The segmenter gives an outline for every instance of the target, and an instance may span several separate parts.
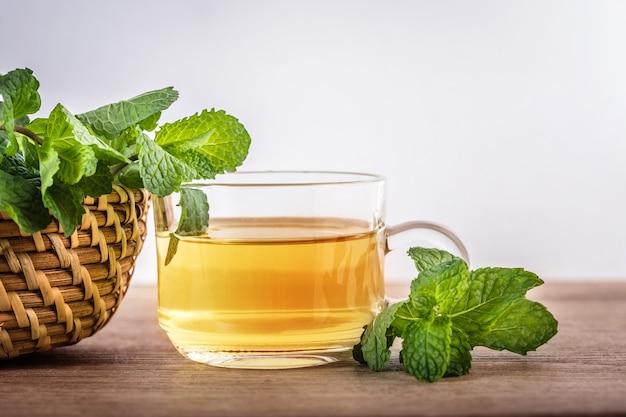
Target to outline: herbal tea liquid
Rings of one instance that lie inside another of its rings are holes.
[[[211,356],[211,351],[252,352],[333,351],[347,350],[357,343],[365,325],[369,323],[380,308],[384,296],[382,230],[369,231],[363,224],[342,219],[285,219],[243,220],[211,219],[210,237],[180,238],[176,253],[168,266],[164,264],[170,239],[169,234],[157,235],[157,246],[159,278],[159,321],[179,351],[194,360],[205,361],[203,355]]]

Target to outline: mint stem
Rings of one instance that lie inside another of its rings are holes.
[[[112,167],[110,171],[113,176],[117,175],[120,172],[126,167],[130,164],[123,162]],[[132,161],[137,161],[138,159],[138,155],[134,155],[129,158]]]
[[[14,125],[13,131],[19,133],[28,137],[38,144],[38,145],[42,145],[43,143],[43,139],[36,134],[30,130],[24,127],[18,125]],[[6,131],[5,125],[1,125],[3,126],[0,126],[0,130],[4,130]]]
[[[110,171],[113,176],[117,175],[120,172],[127,166],[128,166],[128,163],[121,163],[111,168],[111,170]]]

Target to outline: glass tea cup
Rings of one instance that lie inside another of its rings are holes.
[[[159,322],[178,351],[191,360],[221,367],[275,369],[311,366],[334,362],[359,341],[363,329],[386,304],[384,275],[385,256],[396,248],[390,246],[391,237],[415,243],[425,231],[435,247],[452,246],[467,260],[467,252],[461,240],[445,226],[427,221],[413,221],[390,227],[385,224],[385,180],[381,175],[346,172],[264,171],[227,173],[211,181],[184,184],[183,188],[204,194],[209,205],[209,218],[205,233],[189,236],[176,233],[181,216],[178,193],[154,200],[154,208],[158,269]]]

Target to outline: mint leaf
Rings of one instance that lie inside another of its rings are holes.
[[[180,195],[181,199],[179,205],[181,208],[181,213],[178,226],[176,232],[177,235],[186,236],[204,234],[207,230],[209,218],[209,205],[207,200],[207,196],[202,190],[186,187],[180,189]]]
[[[75,229],[81,222],[85,210],[82,205],[83,193],[78,187],[74,187],[60,182],[55,182],[48,188],[43,196],[43,200],[44,204],[59,222],[65,236],[68,237],[73,233]]]
[[[393,326],[397,335],[403,335],[406,329],[415,319],[422,318],[427,319],[452,310],[454,304],[460,300],[468,285],[468,270],[467,265],[461,258],[451,257],[448,261],[434,266],[430,269],[420,272],[419,276],[411,282],[411,288],[408,300],[397,311]]]
[[[164,265],[166,266],[170,263],[177,251],[179,242],[179,238],[173,233],[170,233],[170,239],[168,245],[168,251],[166,255],[166,257],[164,261]]]
[[[15,155],[6,157],[0,161],[0,169],[6,173],[13,176],[20,177],[30,182],[35,186],[40,186],[40,181],[38,172],[34,172],[28,169],[25,163],[24,158],[22,154],[17,154]]]
[[[138,143],[138,139],[146,135],[139,125],[134,125],[121,132],[119,136],[109,141],[110,145],[128,158],[133,158],[139,153],[140,147]]]
[[[158,126],[158,122],[161,116],[161,111],[158,111],[139,122],[138,127],[142,130],[148,131],[152,131],[156,129]]]
[[[394,339],[393,333],[388,331],[394,319],[394,315],[402,303],[393,304],[382,310],[366,328],[359,346],[361,351],[364,362],[368,364],[371,369],[375,371],[382,371],[389,362],[391,355],[390,347]]]
[[[46,118],[36,118],[26,125],[27,128],[34,133],[40,136],[45,136],[47,128],[48,123],[48,119]]]
[[[19,143],[19,150],[18,154],[20,154],[24,160],[24,165],[28,170],[36,175],[40,175],[40,163],[39,159],[38,150],[43,144],[37,144],[32,141],[28,138],[23,136],[17,138],[17,142]]]
[[[118,180],[121,184],[131,188],[145,188],[145,186],[141,175],[140,164],[139,162],[133,162],[120,171],[118,175]]]
[[[472,358],[471,353],[472,347],[467,336],[464,332],[453,326],[450,341],[450,359],[448,367],[444,376],[459,376],[468,374],[471,368]]]
[[[469,286],[463,297],[455,306],[455,310],[451,311],[455,325],[464,330],[470,338],[470,343],[474,344],[473,339],[481,337],[488,332],[493,322],[511,303],[524,296],[528,290],[543,283],[535,274],[519,268],[483,268],[470,272]]]
[[[36,149],[40,166],[41,193],[45,194],[48,187],[52,185],[54,181],[54,177],[59,170],[61,163],[59,155],[54,148],[52,139],[44,138],[42,145]]]
[[[94,174],[99,161],[110,162],[126,162],[128,158],[111,147],[101,139],[91,134],[86,127],[63,106],[59,104],[52,111],[45,124],[45,132],[44,145],[46,158],[40,169],[42,177],[54,177],[69,185],[76,184],[83,178]],[[44,121],[40,120],[36,126],[43,128]],[[47,169],[52,169],[48,173]],[[48,181],[43,182],[47,185]],[[58,164],[54,161],[58,160]]]
[[[65,141],[72,142],[74,145],[79,144],[89,148],[98,158],[98,160],[104,160],[108,162],[128,162],[128,159],[121,153],[112,147],[100,137],[94,136],[82,122],[78,118],[74,116],[62,105],[58,104],[53,110],[49,117],[46,130],[48,136],[58,141]]]
[[[17,69],[0,76],[0,92],[5,102],[4,106],[0,106],[0,108],[5,107],[2,111],[6,115],[10,110],[10,116],[3,119],[5,122],[11,119],[18,119],[30,114],[34,114],[40,109],[41,103],[40,96],[38,92],[39,84],[38,80],[32,75],[34,73],[29,69]]]
[[[85,124],[91,127],[96,134],[103,136],[108,139],[112,139],[120,135],[120,133],[129,127],[144,121],[144,126],[153,127],[145,130],[153,130],[156,124],[155,117],[158,118],[155,114],[167,109],[174,102],[178,99],[178,92],[171,87],[148,92],[129,99],[110,104],[76,116],[80,120]]]
[[[417,278],[412,281],[411,288],[410,298],[416,300],[426,294],[431,294],[434,298],[436,302],[436,309],[435,314],[446,313],[451,312],[456,304],[460,301],[465,294],[469,286],[469,271],[466,263],[460,258],[454,257],[447,261],[420,272]]]
[[[0,129],[0,161],[1,161],[4,155],[10,156],[15,154],[15,150],[11,150],[7,151],[7,149],[11,148],[14,142],[10,141],[7,133],[5,129]],[[2,108],[0,108],[0,115],[2,115]]]
[[[41,103],[40,97],[38,91],[39,83],[33,75],[31,70],[27,69],[16,69],[4,75],[0,75],[0,106],[0,143],[0,151],[2,151],[2,155],[15,155],[18,149],[15,132],[16,119],[24,119],[26,115],[34,113],[39,110]]]
[[[447,370],[450,359],[451,344],[452,324],[449,318],[444,316],[436,316],[438,317],[427,319],[420,319],[410,324],[405,333],[402,343],[402,352],[403,364],[407,372],[421,381],[435,381],[443,377]]]
[[[57,105],[51,113],[48,121],[45,141],[49,142],[46,147],[54,150],[59,162],[58,168],[54,174],[62,181],[71,184],[77,183],[84,175],[90,175],[94,173],[96,168],[97,162],[94,151],[89,147],[81,146],[74,133],[73,126],[67,116],[67,112],[62,106]],[[48,174],[42,171],[43,176]]]
[[[5,212],[25,233],[34,233],[46,227],[50,222],[50,216],[43,204],[39,190],[31,181],[18,176],[14,176],[0,170],[0,206],[0,211]]]
[[[521,297],[509,305],[496,319],[484,337],[473,340],[473,345],[479,345],[498,350],[508,350],[512,352],[524,355],[529,351],[533,351],[553,337],[557,332],[558,323],[551,313],[541,304]]]
[[[84,195],[95,198],[112,192],[113,177],[107,164],[101,162],[97,165],[95,173],[90,176],[83,177],[77,184],[77,185],[82,191]]]
[[[178,236],[188,236],[205,234],[208,226],[209,218],[209,206],[206,194],[200,189],[185,187],[180,190],[180,201],[178,205],[182,208],[178,226],[175,234],[171,234],[165,261],[166,266],[170,263],[177,251],[179,240]]]
[[[413,247],[408,250],[408,254],[413,260],[418,271],[421,272],[437,266],[440,264],[450,261],[456,257],[449,253],[449,252],[433,248]]]
[[[155,140],[162,148],[190,166],[194,167],[197,172],[197,178],[212,178],[216,175],[228,171],[234,171],[243,161],[247,154],[250,143],[250,137],[241,123],[235,118],[222,111],[210,110],[162,126],[155,136]]]
[[[13,101],[11,95],[4,87],[0,86],[0,94],[3,98],[4,102],[0,102],[0,116],[2,123],[0,123],[0,127],[3,129],[0,133],[3,133],[0,137],[1,141],[0,146],[4,154],[7,149],[15,148],[16,147],[14,130],[15,126],[13,115]],[[11,155],[15,152],[11,151]]]
[[[402,338],[407,328],[414,320],[432,317],[436,314],[437,303],[434,294],[424,293],[417,294],[413,293],[407,301],[403,302],[396,312],[394,321],[391,323],[395,333]]]
[[[165,196],[179,190],[182,182],[190,181],[195,178],[196,172],[193,168],[184,163],[180,160],[167,152],[156,143],[148,138],[140,137],[138,141],[141,147],[139,154],[139,167],[141,175],[144,181],[144,185],[148,191],[160,196]]]
[[[33,75],[31,70],[27,69],[16,69],[4,75],[0,75],[0,97],[3,99],[0,102],[0,125],[4,131],[0,136],[0,149],[4,153],[10,148],[9,154],[14,154],[17,148],[15,140],[15,121],[39,110],[41,103],[40,97],[38,91],[39,83]]]

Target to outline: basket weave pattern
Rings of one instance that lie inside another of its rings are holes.
[[[82,202],[86,212],[79,227],[69,238],[65,237],[57,220],[53,218],[46,229],[31,235],[23,233],[7,215],[0,212],[0,359],[10,359],[29,353],[46,351],[54,348],[73,344],[93,334],[105,325],[119,306],[126,292],[146,235],[146,218],[150,200],[149,193],[144,190],[114,186],[113,193],[97,198],[87,198]]]

